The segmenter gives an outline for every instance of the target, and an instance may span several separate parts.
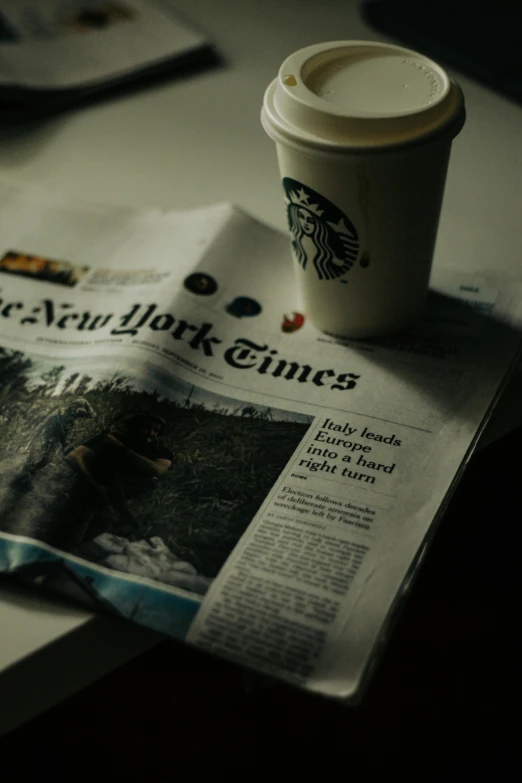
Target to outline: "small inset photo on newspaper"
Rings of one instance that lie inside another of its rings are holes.
[[[134,20],[135,12],[128,4],[120,2],[102,2],[98,1],[85,3],[79,8],[73,11],[69,10],[64,16],[63,12],[58,18],[58,24],[69,33],[85,33],[107,29],[116,24]]]
[[[35,539],[67,554],[117,572],[153,580],[200,596],[204,595],[306,433],[311,420],[303,414],[240,402],[173,378],[148,362],[138,378],[130,374],[128,367],[119,371],[109,359],[70,363],[0,347],[0,373],[4,379],[0,439],[0,531]]]
[[[89,266],[76,266],[69,262],[47,258],[12,250],[4,254],[0,261],[0,272],[28,277],[41,281],[69,287],[73,287],[84,278],[90,268]]]

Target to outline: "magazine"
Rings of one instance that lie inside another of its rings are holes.
[[[287,238],[227,204],[188,211],[141,210],[77,203],[4,180],[0,185],[0,571],[40,588],[73,596],[88,605],[134,621],[258,671],[341,700],[357,701],[451,494],[520,351],[521,283],[495,275],[467,275],[436,268],[423,320],[405,333],[373,341],[340,340],[317,331],[303,313],[294,284]]]

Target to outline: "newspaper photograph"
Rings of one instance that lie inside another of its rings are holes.
[[[318,331],[308,322],[296,294],[287,238],[226,204],[181,213],[69,202],[11,182],[1,182],[0,342],[0,571],[42,589],[66,594],[90,606],[137,622],[260,672],[350,703],[359,699],[452,492],[518,356],[520,345],[520,282],[491,275],[466,276],[436,268],[423,321],[400,335],[369,341],[339,340]]]
[[[202,595],[224,563],[307,430],[311,417],[268,407],[245,404],[180,381],[176,382],[150,364],[144,380],[106,362],[100,367],[94,359],[86,365],[60,365],[27,354],[0,348],[0,371],[2,378],[3,409],[3,436],[0,453],[2,529],[29,536],[118,571],[140,574]],[[15,400],[10,397],[14,388],[18,391]]]

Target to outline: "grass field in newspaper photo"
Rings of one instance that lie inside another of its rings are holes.
[[[0,531],[31,537],[94,563],[203,594],[224,563],[309,427],[309,416],[245,403],[175,380],[155,365],[142,361],[139,375],[132,376],[112,357],[71,361],[66,365],[54,359],[0,348]]]

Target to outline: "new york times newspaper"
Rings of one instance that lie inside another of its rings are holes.
[[[0,183],[0,571],[41,588],[73,596],[87,604],[179,638],[261,672],[346,701],[356,698],[386,635],[388,625],[435,530],[438,518],[518,353],[520,285],[514,281],[436,271],[423,320],[407,333],[376,341],[341,341],[316,331],[306,320],[295,292],[287,239],[226,204],[184,213],[77,204],[9,183]]]

